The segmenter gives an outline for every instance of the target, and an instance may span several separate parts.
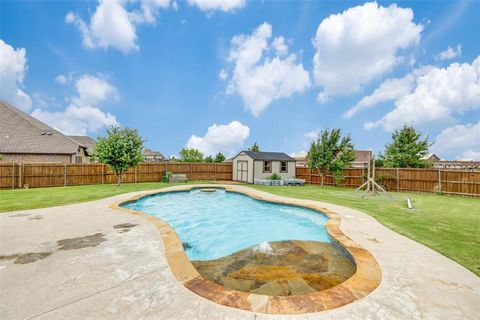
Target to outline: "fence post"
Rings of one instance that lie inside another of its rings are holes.
[[[216,182],[217,178],[217,165],[218,164],[214,163],[214,179]]]
[[[104,184],[104,165],[102,162],[102,184]]]
[[[134,182],[137,183],[137,167],[135,167],[134,170]]]
[[[396,168],[396,172],[397,188],[397,192],[401,191],[400,190],[400,184],[399,177],[400,179],[399,172],[399,168]]]
[[[12,162],[12,189],[14,189],[15,177],[15,164],[16,163]]]
[[[193,177],[193,163],[190,163],[190,175],[191,175],[190,179],[193,180],[194,180]]]
[[[21,189],[23,188],[24,174],[24,165],[23,161],[20,165],[19,183],[19,188]]]
[[[64,185],[66,188],[67,184],[67,164],[64,164]]]
[[[439,189],[439,193],[442,194],[442,190],[441,175],[441,171],[439,167],[438,172],[438,177]]]

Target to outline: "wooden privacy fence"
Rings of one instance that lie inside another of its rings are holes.
[[[109,184],[117,182],[116,175],[108,166],[100,164],[41,164],[37,163],[27,164],[6,164],[0,164],[0,188],[10,188],[14,189],[27,187],[69,186],[93,184]],[[480,171],[460,171],[433,169],[416,169],[376,168],[376,181],[389,191],[412,191],[475,196],[480,196]],[[133,168],[124,174],[123,181],[128,183],[145,182],[157,182],[161,180],[165,171],[182,174],[186,174],[188,180],[232,180],[232,163],[142,163],[137,168]],[[338,185],[346,187],[359,187],[365,180],[368,170],[360,168],[349,168],[344,171],[345,179]],[[297,178],[305,179],[307,183],[320,184],[321,178],[317,170],[297,166],[296,171]],[[334,185],[333,175],[325,175],[324,185]]]
[[[480,196],[480,171],[459,171],[436,169],[385,168],[375,168],[375,180],[388,191],[401,191],[430,192],[444,194],[452,194],[472,196]],[[350,168],[345,170],[344,175],[345,179],[338,185],[348,187],[358,187],[364,183],[367,175],[367,169],[359,168]],[[318,171],[302,167],[296,167],[296,178],[305,179],[307,183],[316,184],[321,184],[321,177]],[[334,185],[333,175],[325,175],[324,182],[325,185]]]
[[[107,184],[116,183],[117,179],[115,173],[108,166],[100,164],[41,164],[37,163],[27,164],[0,164],[0,188],[10,188],[14,189],[27,187],[31,188],[40,187],[85,185],[90,184]],[[136,168],[132,168],[123,175],[123,182],[129,183],[144,182],[156,182],[161,181],[165,171],[182,174],[186,174],[188,180],[232,180],[232,164],[228,163],[142,163]]]

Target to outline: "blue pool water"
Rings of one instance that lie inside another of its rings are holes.
[[[285,240],[307,240],[325,242],[330,242],[325,227],[328,218],[316,211],[304,208],[271,203],[256,200],[247,196],[218,189],[214,192],[202,192],[198,189],[194,189],[188,192],[175,192],[146,197],[121,206],[158,217],[171,225],[175,230],[184,244],[185,250],[190,260],[208,260],[220,258],[255,245],[265,248],[267,242]]]

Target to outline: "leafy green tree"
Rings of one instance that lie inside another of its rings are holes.
[[[352,161],[355,160],[354,146],[349,135],[342,137],[341,130],[339,129],[326,129],[321,132],[316,140],[312,141],[310,149],[307,155],[307,165],[312,169],[318,169],[321,177],[321,185],[323,188],[325,175],[330,171],[333,175],[335,183],[339,183],[343,178],[343,170],[351,166]]]
[[[106,137],[98,137],[98,141],[95,145],[92,158],[97,161],[109,165],[116,174],[118,181],[118,186],[121,183],[123,174],[130,168],[135,167],[145,159],[142,153],[144,141],[136,129],[127,128],[122,128],[118,126],[113,126],[106,130],[108,131]]]
[[[414,127],[409,125],[404,125],[402,129],[394,131],[392,134],[392,142],[386,145],[384,153],[379,155],[380,161],[376,162],[376,164],[386,167],[403,168],[421,168],[430,167],[431,163],[420,158],[428,154],[428,150],[431,145],[428,140],[428,136],[421,138],[422,134],[416,131]]]
[[[213,160],[212,156],[208,155],[210,156],[207,156],[204,160],[204,162],[208,163],[212,163],[214,162],[214,158]]]
[[[204,157],[203,153],[196,149],[192,149],[184,148],[180,151],[180,161],[183,162],[203,162],[204,158]]]
[[[258,152],[260,151],[260,148],[257,142],[256,142],[249,148],[248,149],[249,151]]]
[[[225,156],[222,152],[218,152],[215,157],[214,162],[216,163],[220,163],[224,161],[226,159]]]

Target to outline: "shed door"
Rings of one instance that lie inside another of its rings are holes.
[[[243,160],[239,160],[238,162],[237,160],[237,180],[240,181],[244,182],[248,182],[248,161]]]

